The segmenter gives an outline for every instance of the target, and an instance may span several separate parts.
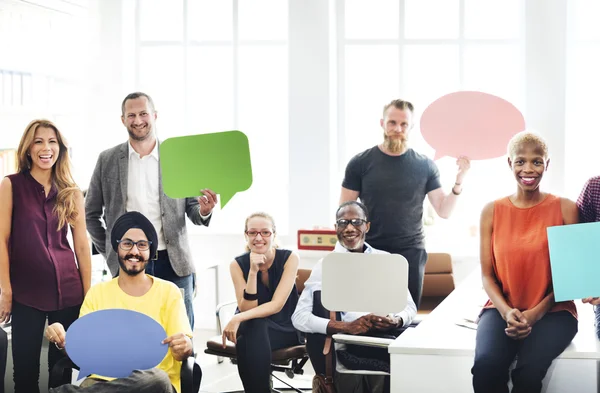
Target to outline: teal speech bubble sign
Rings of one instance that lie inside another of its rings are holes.
[[[245,191],[251,186],[253,179],[248,139],[246,135],[239,130],[169,138],[161,143],[159,149],[162,180],[164,193],[171,198],[181,198],[199,196],[201,189],[208,188],[220,195],[221,209],[225,206],[237,192]]]

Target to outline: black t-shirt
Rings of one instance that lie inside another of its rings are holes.
[[[376,146],[353,157],[347,165],[342,186],[351,190],[358,191],[360,200],[366,205],[369,211],[371,226],[366,238],[367,242],[373,247],[390,252],[396,252],[400,249],[409,247],[424,248],[424,237],[422,221],[424,200],[427,193],[441,187],[439,172],[434,162],[429,158],[410,149],[400,156],[391,156],[384,153]]]

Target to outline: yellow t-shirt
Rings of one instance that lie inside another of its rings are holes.
[[[168,337],[178,333],[183,333],[192,338],[192,331],[187,316],[184,302],[179,288],[174,284],[168,281],[149,276],[153,281],[153,285],[147,293],[139,297],[131,296],[125,293],[118,285],[118,277],[110,281],[97,284],[90,288],[80,309],[80,317],[95,311],[118,308],[136,311],[144,314],[156,320],[165,330]],[[165,357],[157,367],[167,373],[173,386],[180,392],[180,382],[181,362],[175,360],[169,348]],[[115,379],[94,375],[94,378],[110,380]]]

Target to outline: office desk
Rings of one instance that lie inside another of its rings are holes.
[[[443,391],[447,393],[459,393],[472,392],[472,376],[470,371],[473,364],[476,330],[460,326],[455,323],[464,317],[476,315],[487,297],[482,289],[479,268],[471,274],[422,322],[415,328],[407,330],[389,346],[391,365],[391,392],[412,391],[422,393],[435,393]],[[545,393],[584,392],[597,392],[597,361],[600,357],[600,343],[596,337],[593,323],[594,314],[591,306],[577,302],[579,317],[579,331],[570,345],[553,363],[544,381]]]

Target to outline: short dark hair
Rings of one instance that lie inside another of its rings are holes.
[[[406,109],[410,110],[411,113],[414,113],[414,107],[412,103],[411,102],[399,99],[397,99],[393,100],[384,106],[383,111],[383,116],[384,118],[389,108],[393,106],[394,107],[401,110],[406,110]]]
[[[360,202],[353,200],[342,203],[339,207],[336,212],[336,220],[339,216],[339,212],[344,208],[351,205],[354,205],[358,207],[363,211],[366,221],[369,222],[369,217],[368,210],[366,206]]]
[[[127,95],[122,102],[121,108],[122,110],[122,114],[124,117],[125,106],[127,101],[129,100],[136,99],[142,97],[143,97],[147,98],[148,102],[150,105],[151,109],[154,113],[155,107],[152,99],[148,94],[141,92],[135,92]]]

